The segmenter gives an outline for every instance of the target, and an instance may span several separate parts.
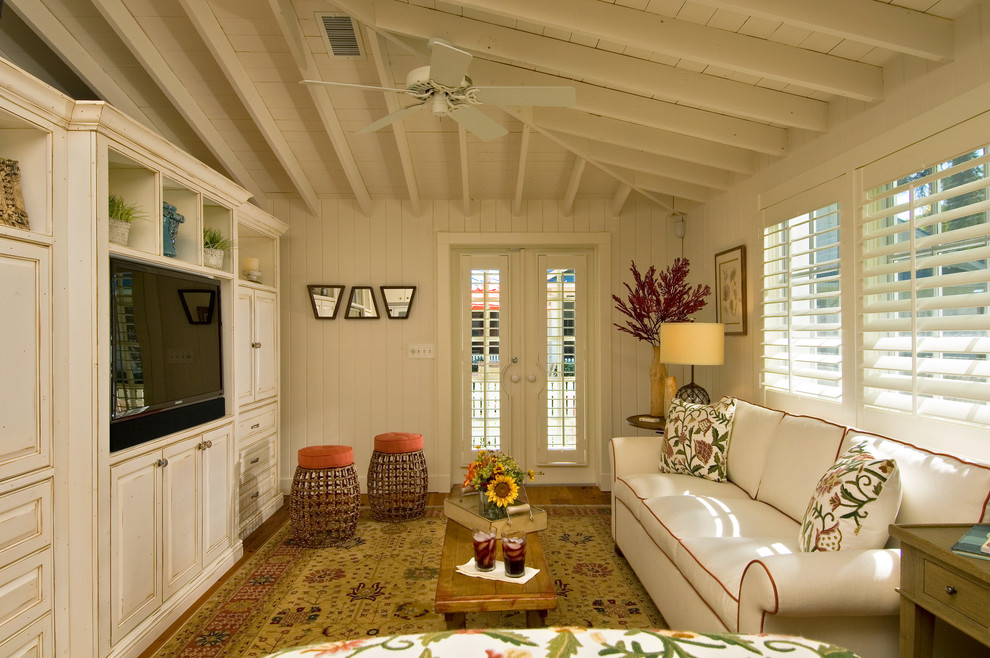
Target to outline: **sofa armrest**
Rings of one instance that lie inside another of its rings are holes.
[[[740,589],[738,629],[742,632],[763,632],[765,614],[787,617],[865,616],[897,615],[899,609],[900,553],[900,549],[872,549],[775,555],[750,562],[743,574]]]
[[[613,437],[610,441],[610,453],[613,483],[617,478],[626,475],[659,472],[660,450],[660,442],[658,437],[625,436],[627,437]]]

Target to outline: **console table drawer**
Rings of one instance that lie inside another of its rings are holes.
[[[243,483],[253,476],[255,477],[259,474],[275,466],[276,435],[273,434],[256,442],[241,451],[240,466],[240,482]]]
[[[924,594],[962,614],[982,626],[987,626],[990,621],[990,590],[985,586],[932,562],[924,560]]]
[[[277,406],[273,404],[244,416],[238,423],[238,440],[242,445],[252,437],[259,436],[272,431],[275,427],[276,423],[276,412]]]

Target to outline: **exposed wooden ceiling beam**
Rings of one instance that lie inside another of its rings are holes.
[[[587,161],[582,158],[578,157],[575,161],[564,196],[562,211],[563,216],[569,217],[572,213],[575,200],[580,183],[585,167]]]
[[[954,55],[954,36],[953,21],[929,14],[874,0],[830,0],[826,3],[819,0],[694,0],[699,3],[788,24],[927,59],[942,62],[951,60]]]
[[[595,81],[614,87],[718,112],[770,123],[822,132],[828,128],[828,106],[825,102],[659,64],[636,58],[566,42],[391,0],[376,0],[374,21],[379,28],[423,38],[441,37],[468,51],[515,60],[561,72],[576,78]]]
[[[611,216],[618,216],[627,199],[632,189],[630,185],[623,183],[619,183],[613,196],[609,203],[609,211]]]
[[[372,205],[371,198],[341,125],[327,87],[323,85],[304,85],[307,89],[344,172],[348,182],[364,215],[370,217],[372,213]],[[267,0],[299,71],[299,79],[319,79],[318,69],[290,0]]]
[[[566,141],[546,130],[534,124],[530,123],[531,128],[559,146],[573,153],[578,157],[587,160],[593,166],[620,182],[628,185],[648,199],[663,208],[668,210],[672,209],[670,204],[652,194],[647,189],[637,186],[628,175],[623,174],[604,164],[590,159],[586,154],[573,150]],[[520,113],[508,108],[502,108],[506,113],[525,125],[529,121]]]
[[[311,213],[317,216],[321,214],[320,203],[315,190],[304,169],[276,123],[275,119],[223,30],[218,20],[208,5],[200,0],[178,0],[199,35],[204,42],[267,143]]]
[[[757,171],[760,157],[754,152],[672,132],[643,126],[624,121],[593,115],[567,108],[536,108],[535,113],[535,123],[554,132],[583,137],[695,163],[713,166],[717,168],[744,174],[751,174]]]
[[[619,171],[623,173],[633,181],[636,188],[645,189],[649,191],[698,202],[708,202],[712,196],[712,190],[706,187],[643,172],[632,172],[620,168]]]
[[[629,47],[662,54],[869,102],[882,100],[882,70],[877,67],[746,35],[670,18],[597,0],[498,0],[451,0],[456,5],[625,45]]]
[[[403,121],[396,121],[391,124],[413,214],[418,217],[421,213],[421,198],[415,173],[415,169],[409,146],[408,136]],[[387,63],[387,53],[381,36],[369,28],[365,28],[365,41],[369,45],[381,83],[382,87],[395,88],[395,83],[390,68]],[[389,114],[398,111],[401,107],[397,97],[393,94],[385,94],[385,100]]]
[[[532,85],[567,85],[575,87],[577,100],[573,109],[685,135],[780,157],[786,154],[789,133],[785,129],[738,118],[601,87],[556,76],[475,58],[471,65],[471,73],[475,84]]]
[[[162,133],[168,132],[166,126],[158,125],[120,85],[117,80],[94,57],[47,7],[44,3],[37,0],[7,0],[7,6],[17,14],[61,59],[74,72],[94,91],[102,98],[129,116]]]
[[[177,76],[150,38],[120,0],[92,0],[93,4],[174,106],[200,138],[236,181],[255,195],[255,200],[262,204],[267,202],[256,181],[217,129],[191,92]]]
[[[512,208],[512,213],[515,217],[521,215],[522,211],[523,192],[531,129],[529,123],[524,123],[521,137],[518,166]],[[531,121],[532,115],[532,111],[530,107],[526,115]]]
[[[652,174],[720,190],[728,189],[732,183],[731,175],[726,171],[703,165],[670,158],[612,144],[573,136],[560,136],[571,151],[584,153],[594,161],[625,168],[630,170]]]

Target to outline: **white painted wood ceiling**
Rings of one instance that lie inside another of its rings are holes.
[[[976,0],[474,0],[9,0],[5,3],[59,55],[93,91],[241,183],[263,207],[273,198],[297,194],[315,212],[321,198],[354,198],[366,212],[372,199],[408,199],[417,211],[423,199],[511,199],[516,211],[529,199],[605,198],[618,209],[630,194],[640,194],[665,207],[685,211],[787,153],[789,148],[828,131],[832,114],[848,116],[884,99],[884,87],[952,60],[958,19]],[[358,129],[411,102],[407,96],[368,90],[298,84],[303,78],[401,88],[410,69],[430,63],[427,39],[438,36],[475,56],[468,70],[475,85],[572,85],[578,98],[573,108],[481,108],[510,131],[506,136],[486,143],[459,129],[457,123],[424,110],[376,133],[354,134]],[[320,17],[331,12],[353,17],[363,44],[361,57],[332,57]]]

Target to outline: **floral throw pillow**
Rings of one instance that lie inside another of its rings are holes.
[[[802,521],[799,540],[801,550],[806,552],[882,548],[888,539],[888,525],[894,521],[899,508],[901,494],[899,471],[894,460],[877,457],[872,453],[868,444],[864,442],[854,446],[841,455],[820,480]]]
[[[677,399],[672,402],[668,411],[666,426],[661,447],[660,471],[666,472],[688,474],[716,481],[726,481],[726,456],[735,407],[735,398],[723,397],[718,403],[711,405],[696,404]]]

